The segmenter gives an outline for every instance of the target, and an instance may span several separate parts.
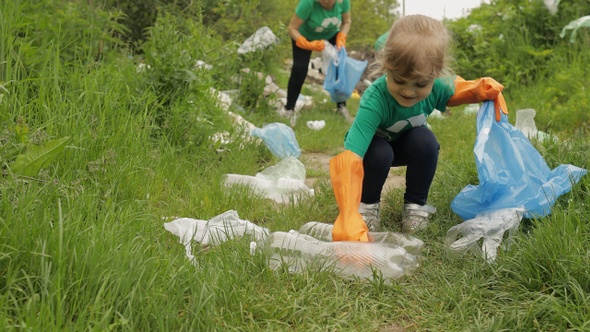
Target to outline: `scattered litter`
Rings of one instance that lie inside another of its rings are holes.
[[[489,262],[493,262],[497,256],[497,249],[504,238],[503,248],[507,251],[511,242],[517,232],[524,213],[524,208],[508,208],[485,213],[478,214],[472,219],[467,220],[460,224],[451,227],[447,232],[445,240],[445,247],[448,257],[452,259],[457,259],[462,257],[466,252],[470,251]],[[504,235],[508,232],[507,236]]]
[[[228,113],[232,119],[233,119],[235,124],[239,126],[244,128],[247,133],[250,134],[256,128],[257,128],[255,125],[250,122],[246,120],[240,115],[237,114],[230,111],[228,111]]]
[[[243,54],[258,50],[267,48],[267,47],[278,42],[277,38],[269,27],[265,26],[258,30],[251,36],[238,48],[237,53],[239,54]]]
[[[327,41],[325,41],[325,46],[323,51],[322,52],[322,56],[321,60],[322,64],[321,69],[322,67],[322,71],[325,75],[328,71],[329,64],[332,63],[336,66],[338,66],[339,61],[338,54],[336,47]]]
[[[427,117],[431,118],[444,119],[445,117],[443,116],[441,111],[437,109],[434,109],[432,113]]]
[[[309,120],[311,121],[307,121],[307,127],[314,130],[320,130],[324,128],[325,126],[325,121],[323,120]]]
[[[272,232],[247,220],[240,219],[236,211],[229,210],[208,220],[175,217],[172,221],[164,223],[164,228],[179,238],[179,242],[185,247],[185,255],[193,265],[197,265],[191,242],[195,241],[203,246],[217,246],[229,240],[248,235],[253,237],[248,249],[251,255],[265,254],[269,268],[276,270],[286,265],[290,273],[301,273],[311,268],[328,271],[345,278],[359,278],[365,280],[382,279],[384,283],[390,284],[393,280],[412,273],[418,267],[423,242],[416,238],[403,234],[384,232],[373,233],[375,238],[371,242],[331,241],[329,233],[333,225],[316,222],[309,222],[302,226],[301,232],[292,230],[288,232]]]
[[[541,131],[538,131],[534,120],[536,113],[535,109],[524,109],[516,111],[516,120],[515,127],[523,132],[524,135],[530,139],[533,139],[541,141],[552,141],[556,143],[558,141],[557,137],[553,136]]]
[[[179,218],[172,221],[164,223],[164,229],[179,237],[181,244],[185,246],[185,252],[188,259],[194,264],[196,259],[192,253],[192,240],[205,245],[218,245],[228,240],[248,234],[253,236],[257,240],[263,240],[269,233],[268,229],[259,226],[247,220],[240,219],[237,212],[233,210],[229,210],[209,220],[201,220],[189,218]]]
[[[201,69],[205,69],[209,70],[213,68],[213,66],[209,64],[208,64],[201,60],[197,60],[195,64],[195,68]]]
[[[473,104],[469,104],[463,109],[464,113],[469,114],[475,114],[479,111],[480,105],[479,103],[471,103]]]
[[[294,156],[295,158],[299,158],[301,151],[292,128],[282,123],[270,123],[262,128],[256,128],[251,131],[251,135],[262,139],[264,143],[274,155],[281,159],[282,159],[288,156]]]
[[[283,159],[273,166],[267,168],[254,176],[235,174],[225,174],[225,185],[229,187],[236,185],[245,185],[251,187],[255,193],[260,194],[279,203],[293,202],[296,203],[300,199],[306,197],[314,196],[314,190],[309,188],[305,183],[305,166],[295,157],[290,156]]]
[[[576,38],[577,30],[582,27],[590,27],[590,15],[587,16],[584,16],[572,21],[565,26],[562,30],[559,35],[562,38],[566,37],[565,36],[567,31],[571,30],[570,42],[574,44]]]
[[[408,253],[403,247],[373,242],[342,241],[330,242],[320,240],[308,235],[292,230],[288,232],[274,232],[254,246],[268,255],[268,266],[276,271],[285,265],[290,273],[301,273],[311,268],[323,271],[330,271],[342,277],[349,278],[356,278],[372,280],[376,277],[381,277],[385,283],[391,283],[392,279],[397,279],[412,272],[418,265],[418,257]]]
[[[544,4],[550,13],[550,14],[554,15],[557,14],[558,10],[558,5],[559,7],[560,0],[543,0]]]
[[[229,94],[225,92],[219,91],[211,87],[209,91],[213,98],[214,98],[219,102],[219,106],[222,110],[227,111],[229,110],[233,103],[233,99],[232,98]]]

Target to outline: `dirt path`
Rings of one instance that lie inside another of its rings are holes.
[[[309,153],[303,152],[300,159],[305,166],[308,174],[311,169],[326,172],[329,178],[329,161],[334,156],[326,154],[313,152]],[[405,168],[399,167],[394,167],[389,173],[383,188],[383,193],[384,193],[393,188],[399,188],[405,186]],[[311,188],[319,178],[317,177],[310,177],[308,176],[305,181],[306,185]]]

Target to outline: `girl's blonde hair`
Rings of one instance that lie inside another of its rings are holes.
[[[450,50],[452,39],[451,34],[439,20],[423,15],[410,15],[401,18],[393,24],[383,48],[377,54],[373,75],[382,74],[389,70],[393,71],[405,78],[426,78],[431,79],[451,74],[450,64],[451,60]]]

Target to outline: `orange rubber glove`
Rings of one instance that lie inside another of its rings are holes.
[[[336,37],[336,45],[338,50],[339,50],[343,47],[346,47],[346,44],[347,34],[340,32],[339,31]]]
[[[311,51],[321,52],[325,49],[325,45],[323,40],[309,41],[303,36],[300,36],[296,41],[296,45],[301,48],[304,49]]]
[[[500,122],[501,116],[500,112],[508,114],[507,106],[504,98],[501,92],[504,89],[502,85],[492,78],[488,77],[481,78],[477,80],[467,81],[458,75],[455,80],[455,93],[447,103],[447,106],[456,106],[464,104],[482,102],[488,100],[493,100],[495,107],[495,120]]]
[[[364,171],[362,158],[351,151],[347,150],[330,159],[330,173],[332,185],[339,210],[339,214],[334,224],[332,232],[333,241],[357,241],[368,242],[368,228],[358,210],[361,199]]]

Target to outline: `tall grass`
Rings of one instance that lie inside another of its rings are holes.
[[[590,285],[589,262],[588,177],[583,177],[571,192],[559,198],[550,217],[525,221],[512,249],[501,252],[494,265],[468,255],[455,262],[444,256],[443,240],[448,228],[462,221],[449,209],[453,197],[466,185],[478,182],[472,150],[475,134],[475,116],[455,109],[450,117],[430,121],[441,144],[440,161],[429,202],[438,208],[432,228],[420,236],[426,244],[420,268],[413,274],[392,283],[344,280],[327,272],[310,271],[296,275],[268,269],[263,256],[250,256],[248,237],[236,239],[215,247],[195,247],[196,264],[190,264],[178,239],[163,229],[164,217],[180,216],[206,220],[233,208],[243,218],[274,231],[296,229],[309,220],[332,222],[338,213],[326,169],[308,167],[308,176],[320,178],[314,185],[316,196],[294,203],[279,205],[245,190],[224,188],[222,175],[232,173],[253,175],[278,161],[264,146],[246,142],[208,91],[236,88],[251,98],[242,115],[259,127],[280,120],[260,93],[256,80],[244,86],[229,80],[247,66],[258,72],[267,70],[270,58],[236,57],[215,36],[197,24],[161,16],[144,49],[151,54],[141,59],[118,47],[116,40],[96,58],[104,33],[88,33],[75,38],[59,29],[41,29],[56,17],[51,10],[35,14],[39,30],[22,28],[31,23],[23,13],[31,11],[34,2],[2,2],[0,81],[0,161],[0,331],[112,330],[123,331],[295,330],[378,331],[398,327],[410,330],[480,331],[540,330],[544,331],[587,330],[590,319],[588,308]],[[348,124],[316,93],[314,108],[305,111],[294,130],[304,153],[301,159],[309,166],[308,151],[333,155],[339,152]],[[590,168],[587,137],[564,130],[562,140],[537,145],[552,168],[564,162]],[[14,158],[49,140],[69,136],[70,140],[65,150],[33,177],[12,173]],[[385,224],[393,230],[400,215],[403,187],[384,195]],[[79,14],[85,11],[72,3],[59,13],[90,21],[98,31],[111,31],[113,22]],[[209,139],[213,133],[227,131],[233,142],[221,147]],[[524,106],[528,90],[514,90],[508,102]],[[584,68],[585,57],[570,56],[562,68]],[[304,121],[326,119],[326,127],[318,132],[307,128]],[[197,58],[215,64],[209,72],[191,67]],[[543,81],[533,90],[556,87]],[[533,99],[539,103],[548,102],[541,93]],[[138,70],[140,63],[150,65],[150,70]],[[584,82],[588,78],[567,71]],[[571,103],[574,114],[581,104]],[[356,101],[348,103],[354,114]]]

